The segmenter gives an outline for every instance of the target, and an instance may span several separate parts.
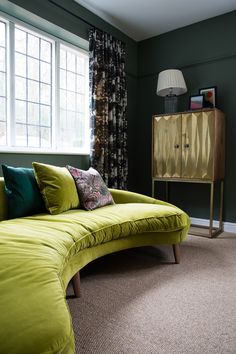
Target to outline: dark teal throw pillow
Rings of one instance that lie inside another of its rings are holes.
[[[39,213],[46,212],[45,206],[35,178],[34,172],[32,168],[13,167],[5,165],[2,165],[3,174],[5,182],[5,189],[7,198],[8,208],[8,217],[9,219],[26,216]]]

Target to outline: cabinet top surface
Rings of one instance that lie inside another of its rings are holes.
[[[218,112],[222,114],[223,114],[223,112],[217,108],[203,108],[205,109],[194,110],[190,110],[178,112],[173,113],[153,114],[153,117],[171,116],[175,115],[186,114],[196,113],[212,111]]]

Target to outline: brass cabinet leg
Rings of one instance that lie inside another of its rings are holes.
[[[213,224],[213,218],[214,200],[214,182],[211,182],[210,208],[210,214],[209,233],[209,237],[213,237],[220,233],[222,230],[223,232],[223,222],[222,218],[223,210],[223,196],[224,186],[224,182],[222,179],[220,182],[220,195],[219,214],[219,226],[214,231]]]
[[[75,296],[76,297],[80,297],[80,274],[78,271],[72,278],[72,284]]]
[[[175,263],[178,264],[180,263],[180,245],[178,244],[174,244],[172,245],[173,247],[174,256],[175,260]]]
[[[219,219],[219,228],[221,232],[223,229],[223,221],[222,217],[223,211],[223,200],[224,186],[224,182],[225,181],[221,180],[220,189],[220,204]]]
[[[213,235],[213,215],[214,199],[214,182],[211,182],[210,200],[210,211],[209,228],[209,236],[212,237]]]

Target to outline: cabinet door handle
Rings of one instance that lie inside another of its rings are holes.
[[[174,148],[178,149],[179,148],[179,144],[175,144],[174,147]]]
[[[184,144],[185,149],[186,148],[189,148],[189,144]]]

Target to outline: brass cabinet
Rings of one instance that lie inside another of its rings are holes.
[[[211,183],[210,214],[210,222],[212,226],[214,182],[218,181],[222,181],[221,192],[223,199],[224,160],[225,150],[225,118],[223,112],[215,108],[213,109],[206,109],[195,111],[184,112],[173,114],[157,115],[153,115],[152,145],[152,166],[153,196],[154,194],[154,181],[169,181]],[[222,201],[221,199],[220,217],[222,220]]]
[[[224,114],[218,109],[209,109],[200,111],[177,113],[178,114],[155,116],[153,118],[153,158],[152,156],[153,167],[152,176],[162,178],[198,179],[203,180],[215,181],[224,178]]]

